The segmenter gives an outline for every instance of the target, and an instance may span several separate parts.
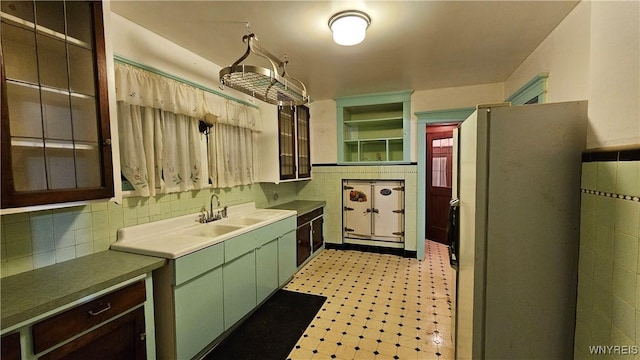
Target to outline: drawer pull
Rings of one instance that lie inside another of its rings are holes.
[[[91,310],[88,311],[88,313],[92,316],[96,316],[107,311],[111,309],[111,305],[110,302],[108,302],[105,307],[97,311]]]

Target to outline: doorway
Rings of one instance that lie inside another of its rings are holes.
[[[449,201],[451,200],[453,179],[452,180],[453,154],[453,131],[458,125],[435,125],[426,127],[426,200],[425,207],[426,211],[425,228],[425,232],[426,238],[443,244],[447,243],[446,231],[449,206]]]

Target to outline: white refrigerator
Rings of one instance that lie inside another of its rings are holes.
[[[459,126],[457,162],[459,213],[457,247],[457,276],[455,312],[456,359],[573,359],[573,348],[578,268],[581,155],[586,142],[587,101],[572,102],[535,105],[479,108]]]

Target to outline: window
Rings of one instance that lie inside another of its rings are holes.
[[[432,142],[433,159],[432,160],[432,187],[443,187],[450,188],[452,185],[451,173],[453,148],[453,138],[444,138],[442,139],[434,139]]]

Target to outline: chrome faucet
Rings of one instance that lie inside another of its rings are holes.
[[[215,196],[215,198],[217,203],[216,207],[218,207],[220,206],[220,202],[218,197],[216,194],[212,194],[212,195],[210,198],[210,205],[209,218],[212,219],[214,218],[213,209],[213,200]]]
[[[213,208],[214,210],[213,200],[215,197],[216,201],[216,208],[220,206],[220,202],[218,197],[216,194],[212,194],[210,198],[210,208],[208,212],[203,206],[201,213],[198,220],[201,223],[206,223],[228,217],[227,211],[228,207],[226,206],[221,210],[214,213]]]

